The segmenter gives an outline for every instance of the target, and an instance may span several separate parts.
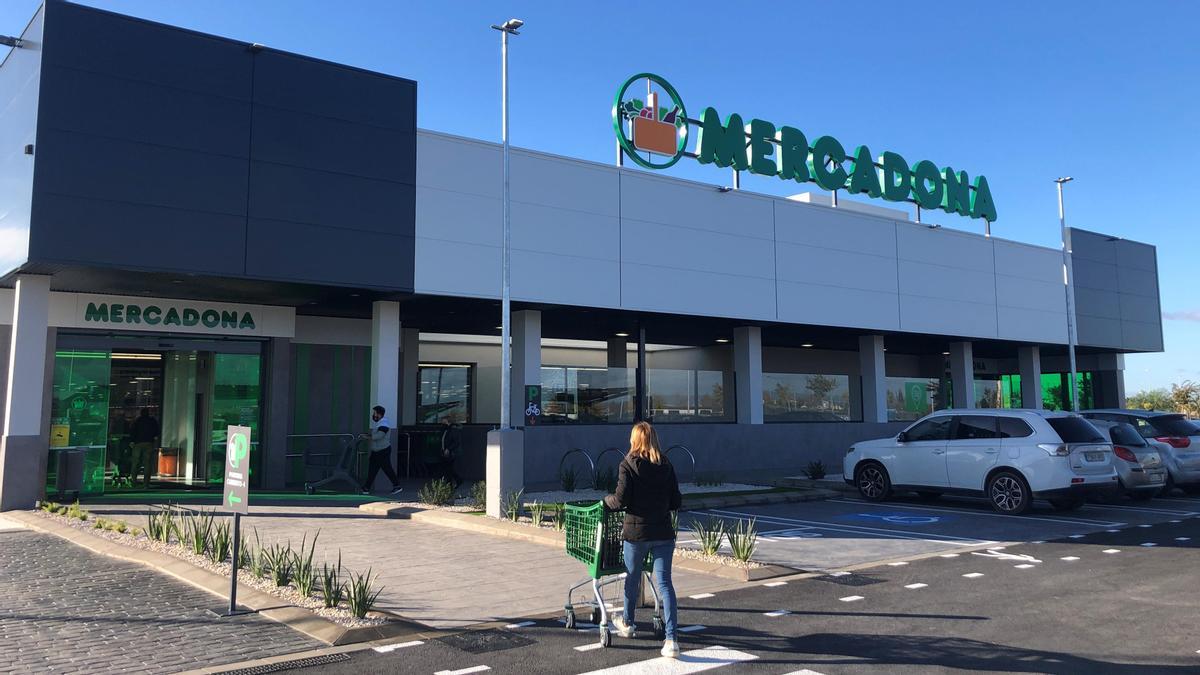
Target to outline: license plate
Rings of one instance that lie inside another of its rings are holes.
[[[1148,475],[1149,482],[1154,483],[1164,483],[1164,475],[1160,473],[1154,473]]]
[[[1106,455],[1102,452],[1085,452],[1084,455],[1086,460],[1090,462],[1096,462],[1103,461]]]

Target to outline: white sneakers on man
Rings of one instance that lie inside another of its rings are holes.
[[[613,624],[617,635],[623,638],[632,638],[636,637],[636,624],[627,624],[621,614],[616,614],[613,618]]]
[[[670,658],[678,658],[680,654],[680,650],[677,641],[672,639],[666,639],[660,653],[662,656]]]

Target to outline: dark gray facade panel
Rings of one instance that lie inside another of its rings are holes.
[[[235,157],[248,157],[249,148],[251,108],[248,100],[196,92],[143,81],[51,65],[46,68],[47,79],[56,85],[47,89],[40,122],[42,128],[67,131]]]
[[[1117,274],[1118,267],[1114,264],[1102,263],[1084,259],[1073,259],[1074,284],[1077,288],[1086,288],[1114,293],[1119,292],[1119,286]]]
[[[1117,268],[1118,289],[1120,293],[1141,296],[1157,302],[1159,292],[1157,274],[1143,269],[1133,268],[1122,265]]]
[[[1125,321],[1131,321],[1150,324],[1158,324],[1161,314],[1157,297],[1134,294],[1118,293],[1120,317]]]
[[[412,221],[407,221],[403,215],[415,211],[415,189],[413,185],[310,170],[292,166],[253,161],[251,166],[249,214],[251,218],[282,220],[353,230],[365,230],[396,235],[413,236]]]
[[[53,199],[40,201],[37,209],[38,233],[53,229],[56,239],[43,240],[46,255],[57,261],[148,270],[165,270],[240,276],[244,270],[245,250],[245,217],[158,207],[124,202],[58,196]],[[104,292],[102,288],[90,289],[71,289]],[[121,224],[116,230],[108,228],[114,224]]]
[[[276,279],[285,275],[292,280],[336,285],[396,289],[404,280],[411,284],[411,269],[405,270],[405,265],[410,265],[415,253],[415,239],[409,236],[361,231],[354,231],[283,221],[262,220],[251,218],[248,242],[249,276]],[[399,279],[400,274],[408,275],[406,279]]]
[[[25,145],[36,145],[42,50],[41,52],[44,10],[39,10],[22,35],[28,46],[11,50],[0,66],[0,230],[5,233],[5,245],[0,248],[0,275],[6,274],[27,262],[36,155],[25,154]]]
[[[276,52],[261,52],[256,57],[254,75],[254,101],[259,104],[380,127],[415,132],[416,102],[416,83],[382,75]]]
[[[1077,260],[1083,259],[1096,262],[1111,264],[1116,264],[1116,251],[1112,244],[1112,238],[1083,230],[1072,229],[1071,239],[1073,258]]]
[[[51,0],[47,5],[48,20],[46,59],[49,64],[153,83],[167,87],[249,100],[251,89],[250,53],[245,44],[90,8]]]
[[[1111,291],[1098,290],[1076,285],[1075,292],[1076,313],[1114,320],[1121,320],[1121,308],[1119,302],[1112,302],[1112,295]]]
[[[405,162],[402,158],[415,157],[415,131],[370,126],[337,119],[266,106],[256,103],[254,110],[254,131],[251,151],[255,160],[264,161],[318,170],[411,184],[415,184],[415,162]]]
[[[1072,229],[1072,242],[1078,340],[1081,345],[1133,351],[1161,351],[1163,347],[1156,251],[1153,246],[1096,233]]]
[[[1120,240],[1114,243],[1114,248],[1117,258],[1122,266],[1149,272],[1157,273],[1156,248],[1147,244],[1125,240]]]

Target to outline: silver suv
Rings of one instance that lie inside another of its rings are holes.
[[[1151,439],[1167,446],[1158,446],[1168,473],[1162,495],[1169,495],[1177,486],[1189,494],[1200,494],[1200,425],[1178,413],[1123,409],[1098,409],[1083,411],[1079,413],[1088,419],[1127,423],[1132,425],[1143,438]]]

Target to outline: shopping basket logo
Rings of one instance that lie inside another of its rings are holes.
[[[628,79],[619,90],[612,110],[614,129],[623,151],[638,165],[651,169],[664,169],[673,165],[684,155],[687,145],[689,124],[684,104],[677,92],[665,79],[651,73],[641,73]]]

